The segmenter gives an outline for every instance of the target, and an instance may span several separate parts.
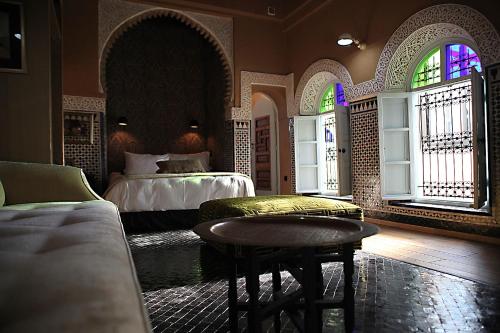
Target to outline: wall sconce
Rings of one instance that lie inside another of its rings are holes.
[[[358,40],[352,37],[352,35],[348,33],[344,33],[340,35],[337,41],[337,43],[338,45],[346,47],[351,45],[354,44],[361,50],[363,50],[366,48],[366,44],[364,43],[362,43]]]
[[[127,126],[128,124],[128,119],[126,117],[122,116],[123,117],[119,117],[118,120],[118,125],[121,126]]]
[[[199,128],[199,124],[197,120],[194,119],[190,121],[189,124],[189,128],[193,129],[197,129]]]

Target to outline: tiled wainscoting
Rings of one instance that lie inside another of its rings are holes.
[[[103,131],[105,118],[104,116],[105,106],[105,102],[103,98],[75,96],[63,95],[63,110],[66,115],[72,112],[87,113],[94,115],[93,134],[93,143],[64,143],[64,152],[65,164],[81,168],[84,172],[93,188],[99,192],[103,191],[103,177],[105,174],[104,156],[105,150],[105,146],[103,141],[104,135]]]

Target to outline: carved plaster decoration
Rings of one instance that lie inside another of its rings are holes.
[[[263,85],[284,87],[286,91],[287,114],[289,117],[293,116],[294,103],[293,94],[293,74],[283,75],[272,74],[253,72],[241,71],[241,107],[233,107],[231,110],[231,114],[226,115],[227,120],[233,119],[234,120],[251,120],[252,116],[252,85]]]
[[[309,81],[305,87],[302,96],[300,103],[299,114],[302,115],[315,115],[316,113],[318,104],[322,94],[327,84],[337,79],[336,76],[329,72],[319,72],[314,75]]]
[[[106,86],[105,68],[108,54],[116,40],[127,30],[144,20],[155,17],[171,17],[176,19],[199,32],[203,37],[213,45],[219,54],[225,70],[228,84],[226,95],[226,100],[229,102],[233,100],[233,87],[234,83],[233,64],[233,23],[232,18],[215,16],[185,11],[181,11],[148,5],[117,0],[99,0],[99,7],[98,39],[99,47],[99,72],[101,90],[105,90]]]
[[[289,114],[289,117],[301,114],[315,114],[314,109],[315,108],[318,96],[327,83],[336,79],[340,81],[343,85],[347,100],[350,100],[350,96],[347,93],[353,85],[352,79],[346,68],[341,64],[333,60],[327,59],[322,59],[309,66],[302,76],[297,87],[294,104],[293,114]]]
[[[103,98],[91,97],[87,97],[67,95],[63,95],[63,109],[66,110],[84,111],[93,112],[105,112],[105,99]]]
[[[358,99],[364,96],[372,95],[385,89],[385,81],[390,62],[400,45],[414,32],[427,26],[442,23],[452,24],[461,28],[469,34],[478,46],[478,51],[480,55],[483,65],[487,65],[500,61],[500,36],[493,26],[484,15],[469,6],[454,4],[443,4],[426,8],[414,14],[401,25],[393,34],[386,44],[381,54],[378,62],[374,79],[357,84],[351,88],[345,89],[349,100]]]
[[[409,75],[410,67],[419,54],[436,41],[455,38],[460,38],[468,41],[474,49],[478,49],[472,38],[464,29],[453,24],[443,23],[439,24],[432,24],[419,29],[413,33],[400,44],[390,61],[385,79],[385,89],[388,90],[392,89],[405,90]]]

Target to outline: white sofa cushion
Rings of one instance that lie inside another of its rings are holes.
[[[112,203],[105,201],[90,201],[76,204],[63,204],[27,210],[16,210],[3,207],[0,211],[0,307],[2,317],[0,331],[15,332],[149,332],[150,328],[135,270],[116,207]]]

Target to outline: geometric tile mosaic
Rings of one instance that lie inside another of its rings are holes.
[[[361,251],[355,251],[353,285],[355,289],[355,332],[493,332],[500,324],[500,288],[479,283]],[[144,298],[154,332],[228,332],[227,291],[227,282],[223,257],[188,230],[128,236]],[[343,269],[340,263],[323,264],[325,296],[338,300],[343,297]],[[328,310],[323,313],[324,332],[343,332],[343,314],[341,310]],[[271,295],[271,274],[261,274],[260,279],[261,286],[260,301],[270,300]],[[298,284],[287,272],[281,272],[283,289],[289,292],[297,289]],[[282,312],[282,332],[295,332],[288,317]],[[243,277],[237,280],[238,297],[240,301],[246,300]],[[241,332],[247,332],[245,312],[239,312],[239,325]],[[264,323],[265,332],[273,332],[273,322],[269,320]]]
[[[380,188],[380,169],[379,150],[378,119],[377,110],[369,109],[365,111],[366,107],[360,106],[360,103],[351,105],[352,156],[352,187],[353,203],[359,205],[365,209],[369,209],[380,208],[382,204]],[[373,105],[373,101],[363,101],[364,104]]]
[[[251,176],[251,158],[250,135],[250,121],[234,121],[234,161],[235,171],[246,175]]]

